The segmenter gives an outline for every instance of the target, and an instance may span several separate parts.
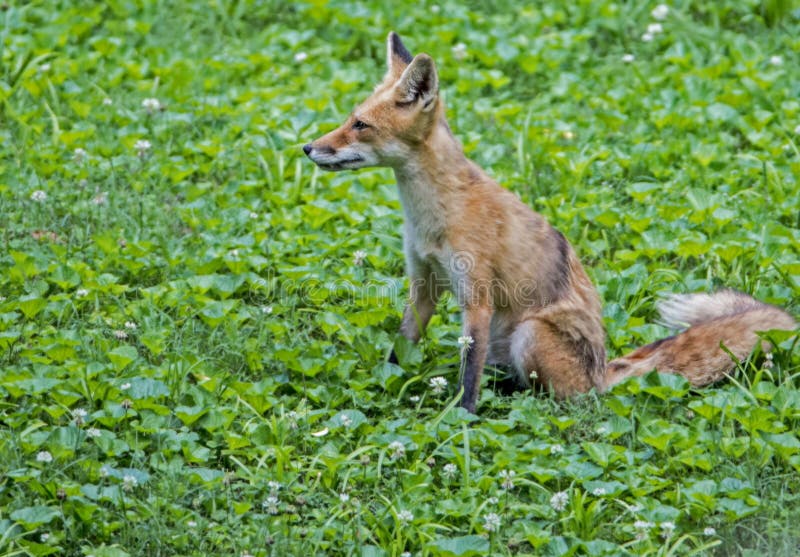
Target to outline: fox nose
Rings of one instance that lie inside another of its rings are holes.
[[[309,155],[312,150],[312,146],[310,143],[303,146],[303,150],[306,155]]]

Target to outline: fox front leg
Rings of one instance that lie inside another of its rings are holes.
[[[441,292],[439,287],[430,275],[423,278],[412,278],[410,286],[409,299],[405,307],[402,321],[399,332],[405,337],[415,343],[419,341],[435,310],[436,304]],[[393,349],[388,360],[392,363],[399,363],[396,354]]]
[[[401,334],[413,342],[418,342],[435,310],[436,304],[439,294],[429,278],[421,279],[412,280],[411,284],[409,300],[405,308],[403,318],[400,329]]]
[[[461,357],[463,374],[460,384],[463,388],[463,395],[460,405],[471,413],[475,413],[480,392],[480,383],[488,351],[492,310],[490,306],[482,305],[480,306],[466,307],[463,314],[463,331],[464,343]]]

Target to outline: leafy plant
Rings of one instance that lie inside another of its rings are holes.
[[[503,395],[487,376],[477,419],[456,407],[459,360],[457,305],[444,299],[419,347],[395,336],[405,292],[401,244],[402,216],[392,174],[384,169],[325,175],[304,159],[300,146],[339,123],[383,74],[385,33],[396,29],[415,52],[429,52],[437,62],[451,125],[470,156],[557,226],[576,247],[604,300],[610,352],[615,355],[665,334],[654,322],[654,299],[662,293],[732,286],[797,313],[800,291],[799,15],[784,2],[681,2],[665,7],[604,1],[572,4],[447,2],[414,6],[368,2],[62,2],[56,11],[48,2],[7,3],[0,8],[0,390],[0,555],[133,555],[795,555],[798,544],[800,447],[800,359],[797,333],[767,333],[775,348],[742,361],[729,381],[696,392],[681,378],[655,374],[630,380],[609,393],[560,402],[541,394]],[[401,365],[386,363],[393,347]]]

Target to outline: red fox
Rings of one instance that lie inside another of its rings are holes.
[[[735,366],[728,352],[720,347],[721,342],[738,360],[747,357],[759,341],[755,331],[796,328],[795,320],[782,309],[762,303],[742,293],[726,290],[715,293],[675,296],[661,306],[666,323],[688,329],[678,335],[649,344],[624,357],[607,363],[600,300],[568,240],[541,216],[530,209],[516,195],[500,186],[466,156],[447,124],[434,61],[426,54],[411,55],[394,31],[388,35],[387,73],[372,95],[355,109],[341,127],[302,147],[306,155],[322,169],[333,171],[378,166],[394,169],[404,215],[404,249],[411,290],[400,328],[401,335],[418,342],[444,289],[454,293],[463,311],[463,333],[466,343],[463,353],[462,406],[474,414],[478,400],[481,377],[485,363],[511,367],[520,387],[545,386],[561,398],[595,389],[601,392],[625,378],[655,370],[683,375],[696,387],[719,380]]]

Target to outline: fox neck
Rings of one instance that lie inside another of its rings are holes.
[[[468,186],[470,178],[474,179],[477,167],[466,158],[459,143],[452,134],[442,115],[428,138],[413,149],[408,157],[393,167],[398,184],[400,198],[408,228],[422,239],[435,243],[440,243],[444,236],[448,211],[455,204],[451,201],[458,191]]]

